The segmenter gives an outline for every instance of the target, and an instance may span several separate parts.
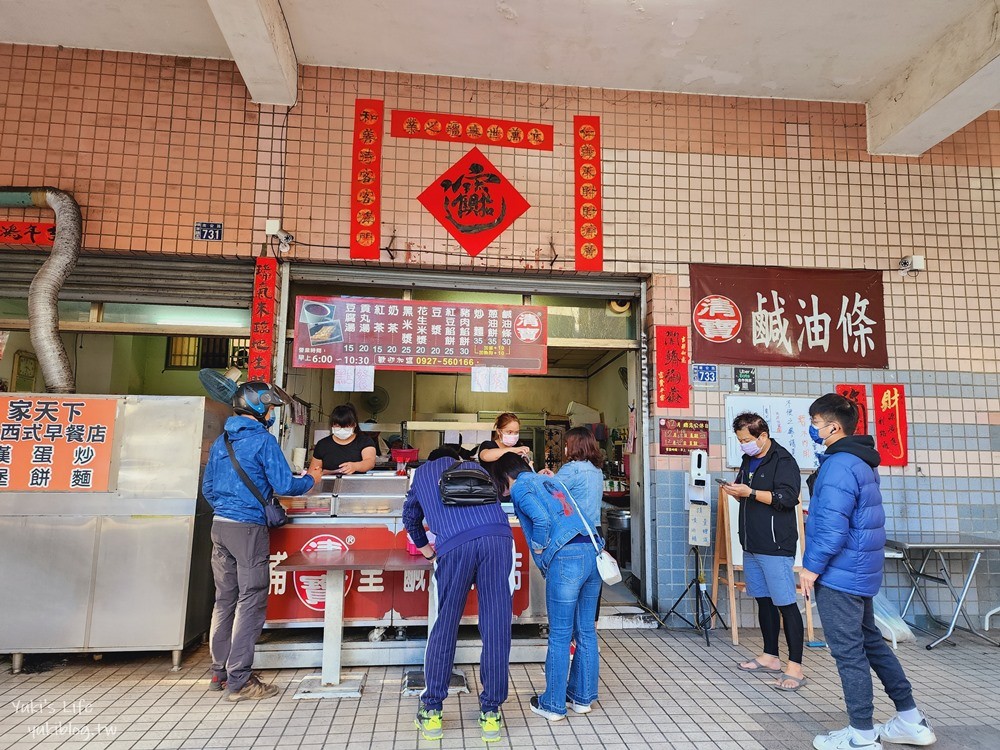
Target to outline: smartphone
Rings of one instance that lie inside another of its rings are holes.
[[[729,481],[717,478],[714,478],[714,481],[718,484],[722,486],[730,485]]]

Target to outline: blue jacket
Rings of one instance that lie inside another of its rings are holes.
[[[820,467],[816,473],[809,507],[803,567],[819,575],[818,584],[861,597],[872,597],[879,592],[883,576],[885,536],[885,518],[877,470],[879,458],[871,435],[846,436],[829,446],[825,454],[820,456]]]
[[[274,437],[255,419],[243,416],[234,416],[227,419],[224,431],[229,434],[238,463],[266,500],[272,495],[301,495],[312,488],[315,480],[310,476],[295,478]],[[263,507],[243,482],[232,464],[222,435],[211,445],[202,483],[202,493],[213,508],[217,516],[244,523],[266,525]]]
[[[540,570],[545,573],[557,552],[576,536],[587,534],[583,521],[574,508],[561,483],[553,477],[526,472],[518,476],[511,489],[511,496],[516,513],[526,537],[533,557]],[[603,541],[596,536],[599,545],[603,547]]]
[[[593,529],[601,524],[601,502],[603,498],[604,479],[603,472],[588,461],[572,461],[563,465],[556,473],[556,478],[562,483],[575,499],[587,521]]]
[[[423,464],[416,470],[403,507],[403,523],[413,542],[419,548],[429,543],[423,526],[425,517],[431,530],[435,535],[435,550],[438,555],[443,555],[462,544],[484,536],[499,536],[514,539],[507,515],[499,503],[463,506],[444,505],[441,499],[438,483],[443,472],[455,464],[455,458],[444,457]],[[461,467],[480,471],[488,475],[478,462],[462,462]]]

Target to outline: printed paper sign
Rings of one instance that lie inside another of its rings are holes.
[[[33,395],[0,397],[0,491],[97,492],[108,492],[115,422],[118,404],[117,400]]]
[[[904,387],[898,384],[873,384],[876,445],[881,459],[880,466],[905,466],[908,462],[907,427]]]
[[[656,351],[655,356],[656,367],[655,376],[656,404],[658,408],[688,408],[690,404],[690,377],[689,368],[688,329],[682,326],[655,326]]]
[[[709,420],[679,419],[660,418],[659,423],[660,455],[688,455],[692,450],[699,449],[707,451],[709,447]]]

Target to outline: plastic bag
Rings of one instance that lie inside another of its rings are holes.
[[[873,606],[876,624],[885,639],[895,644],[899,642],[912,641],[917,639],[907,624],[903,621],[897,608],[883,596],[880,592],[873,598]]]

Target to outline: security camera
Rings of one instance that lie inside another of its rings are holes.
[[[280,228],[275,234],[280,244],[289,245],[294,241],[294,236],[290,233]]]
[[[925,269],[925,258],[921,255],[908,255],[900,259],[898,263],[898,268],[900,275],[906,276],[911,274],[915,275]]]

